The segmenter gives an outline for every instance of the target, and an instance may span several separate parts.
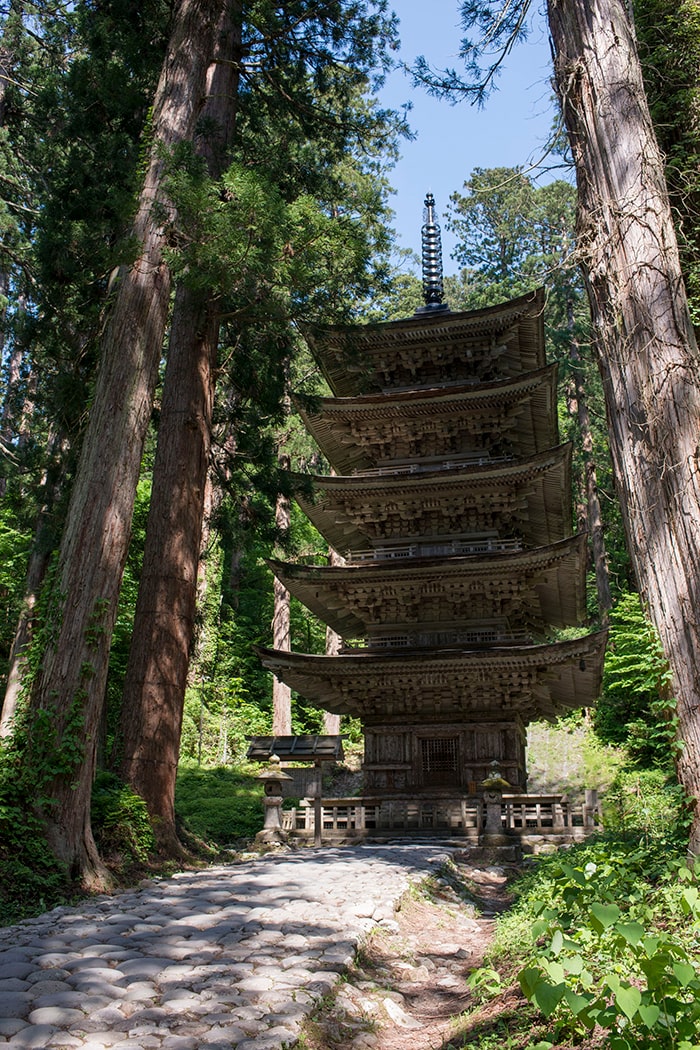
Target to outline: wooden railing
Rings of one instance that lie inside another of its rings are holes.
[[[399,559],[456,555],[465,555],[509,551],[518,551],[522,549],[522,540],[518,538],[474,537],[457,540],[424,542],[379,546],[372,549],[353,551],[351,557],[352,562]]]
[[[396,463],[380,467],[358,470],[355,476],[360,477],[377,477],[432,472],[458,469],[462,467],[501,465],[505,463],[513,462],[515,457],[506,455],[496,456],[474,454],[450,459],[438,459],[407,463]]]
[[[504,646],[526,644],[532,637],[525,632],[493,628],[478,628],[473,630],[463,630],[427,631],[411,633],[399,633],[380,635],[374,634],[359,642],[353,641],[342,646],[342,652],[351,652],[361,649],[413,648],[423,648],[433,646],[456,648],[474,645],[479,646],[498,644]]]
[[[322,832],[330,837],[371,837],[373,832],[396,831],[442,832],[453,835],[477,835],[485,829],[486,807],[482,797],[472,797],[429,799],[402,798],[378,799],[359,798],[325,799],[321,801]],[[559,796],[531,795],[504,795],[501,802],[501,827],[505,831],[546,835],[558,835],[575,828],[592,830],[599,824],[598,804],[573,804]],[[299,807],[283,811],[284,830],[301,833],[305,837],[314,833],[314,808],[312,800],[304,800]]]

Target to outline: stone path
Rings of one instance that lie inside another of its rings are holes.
[[[377,922],[392,927],[393,905],[412,879],[422,877],[446,859],[446,850],[433,844],[361,845],[267,855],[247,862],[146,882],[132,892],[98,898],[75,907],[60,907],[39,917],[0,930],[0,1044],[16,1048],[53,1047],[124,1050],[195,1050],[200,1047],[245,1050],[270,1050],[294,1046],[304,1019],[319,998],[332,989],[365,933]]]

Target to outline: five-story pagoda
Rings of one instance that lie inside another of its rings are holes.
[[[543,293],[538,291],[492,308],[453,314],[443,302],[439,231],[429,193],[423,230],[424,305],[411,319],[364,326],[315,328],[305,335],[334,395],[301,415],[336,474],[313,478],[313,498],[298,496],[301,507],[346,564],[321,567],[270,563],[285,587],[345,639],[339,654],[326,657],[261,649],[263,664],[320,709],[361,717],[365,733],[364,792],[375,797],[433,797],[477,794],[495,762],[514,791],[526,791],[525,737],[527,724],[594,703],[600,686],[605,638],[602,632],[568,641],[552,641],[555,630],[585,621],[585,535],[572,536],[570,446],[557,444],[556,368],[544,362]]]

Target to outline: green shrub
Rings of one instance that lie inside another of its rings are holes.
[[[237,840],[254,836],[263,826],[262,784],[254,778],[256,774],[221,766],[208,769],[184,765],[178,772],[175,802],[176,814],[186,829],[201,839],[221,847],[229,846]]]
[[[594,723],[596,732],[604,742],[625,745],[631,758],[643,767],[654,765],[669,769],[676,749],[676,722],[673,702],[668,695],[670,672],[657,632],[646,616],[638,593],[629,593],[622,596],[611,613],[608,647],[605,662],[602,693],[595,710]]]
[[[93,834],[100,853],[107,859],[118,857],[121,865],[146,862],[156,846],[153,830],[146,805],[143,799],[114,775],[104,770],[97,774],[92,794],[91,817]]]
[[[697,872],[687,868],[681,849],[672,852],[668,842],[644,843],[603,838],[542,859],[519,881],[515,906],[498,923],[495,958],[518,966],[520,985],[525,995],[549,1021],[551,1042],[540,1043],[542,1047],[569,1040],[579,1043],[597,1026],[607,1032],[606,1046],[612,1049],[693,1050],[700,1045],[700,884]]]
[[[635,769],[620,771],[606,793],[603,804],[604,824],[607,830],[625,833],[637,833],[664,843],[670,838],[680,843],[679,836],[683,834],[686,822],[684,814],[684,794],[682,788],[662,770],[657,768],[648,770]]]
[[[0,925],[8,925],[30,915],[38,914],[65,900],[69,888],[66,868],[55,858],[46,843],[43,825],[34,812],[24,785],[19,776],[17,755],[12,746],[0,744]]]

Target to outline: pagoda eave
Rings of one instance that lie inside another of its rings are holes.
[[[455,362],[470,356],[470,346],[474,344],[477,355],[484,346],[487,354],[496,352],[502,358],[499,362],[501,374],[513,376],[542,367],[545,363],[543,329],[544,291],[539,289],[504,304],[466,312],[441,311],[416,315],[406,320],[358,326],[303,326],[302,331],[331,389],[336,396],[352,396],[386,386],[382,378],[389,360],[400,364],[407,373],[405,387],[414,385],[410,374],[420,375],[425,369],[424,355],[428,353],[436,381]]]
[[[512,455],[529,456],[549,449],[557,443],[556,406],[556,365],[551,365],[521,377],[487,384],[414,390],[401,393],[368,395],[351,398],[322,398],[311,411],[298,404],[300,416],[333,468],[340,474],[380,468],[398,462],[416,460],[418,449],[422,458],[454,458],[467,455],[488,457],[494,431],[498,431],[501,442],[506,442]]]
[[[404,543],[424,538],[433,540],[458,538],[465,533],[491,532],[504,536],[522,536],[527,546],[543,546],[572,534],[570,499],[571,446],[567,444],[530,458],[492,466],[470,466],[414,473],[398,472],[379,476],[366,475],[314,477],[299,475],[296,499],[303,511],[332,546],[343,555],[393,543]],[[312,486],[314,496],[311,500],[303,492],[302,485]]]
[[[379,655],[368,651],[336,656],[318,656],[265,649],[256,650],[264,666],[315,706],[334,713],[361,717],[365,722],[407,719],[432,722],[444,718],[463,718],[487,721],[518,717],[526,724],[536,720],[552,720],[569,710],[590,706],[599,694],[606,638],[605,630],[580,639],[543,645],[501,648],[493,647],[484,650],[396,651]]]
[[[494,601],[493,617],[501,616],[503,607],[529,610],[533,622],[559,627],[581,624],[585,617],[585,595],[586,533],[543,547],[519,551],[436,558],[411,558],[399,563],[380,561],[334,566],[299,565],[269,560],[268,565],[284,586],[319,618],[344,638],[365,637],[370,629],[390,620],[386,609],[396,606],[404,611],[407,623],[414,627],[432,616],[437,621],[460,622],[461,626],[490,614],[484,611],[484,602]],[[485,596],[477,606],[477,594]]]

